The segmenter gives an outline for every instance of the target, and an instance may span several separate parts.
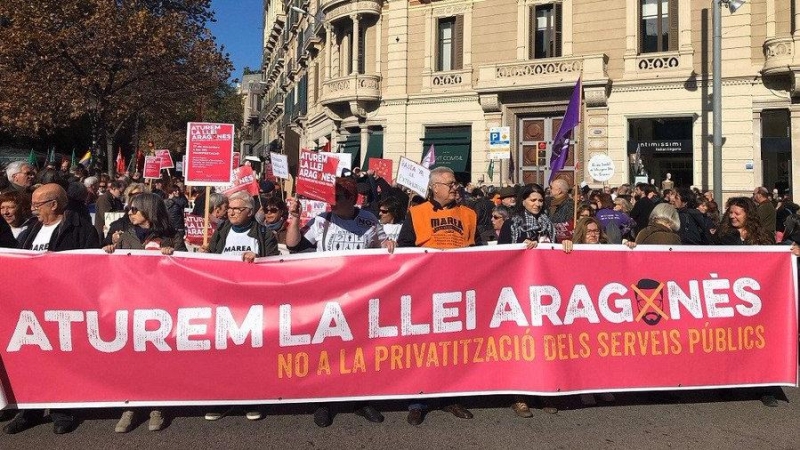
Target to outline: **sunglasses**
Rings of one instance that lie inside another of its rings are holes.
[[[265,212],[270,213],[276,213],[280,211],[280,209],[275,207],[268,207],[270,208],[265,208]]]
[[[379,214],[388,214],[389,212],[389,210],[385,209],[379,209]]]
[[[137,208],[132,206],[130,208],[129,206],[128,212],[129,214],[133,214],[134,215],[141,211]]]

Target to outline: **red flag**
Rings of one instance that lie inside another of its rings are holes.
[[[145,160],[145,156],[141,149],[137,149],[136,156],[136,171],[141,172],[144,170]]]
[[[126,164],[123,156],[122,155],[122,151],[121,146],[118,151],[118,155],[116,161],[116,170],[118,174],[122,174],[126,172]]]

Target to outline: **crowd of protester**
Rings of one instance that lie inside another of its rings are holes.
[[[639,245],[791,245],[792,252],[800,257],[800,207],[787,195],[778,195],[760,186],[749,196],[730,197],[721,209],[711,193],[690,187],[660,190],[648,183],[591,189],[587,185],[575,190],[560,178],[545,187],[537,184],[501,187],[459,184],[451,170],[442,166],[431,171],[428,198],[418,197],[370,172],[356,170],[335,179],[335,200],[329,210],[301,224],[300,200],[285,196],[270,181],[261,181],[257,197],[241,190],[227,197],[213,192],[206,201],[203,190],[188,190],[177,176],[144,182],[139,172],[111,177],[105,173],[91,174],[82,166],[71,167],[69,162],[40,169],[23,161],[7,164],[0,188],[0,246],[40,251],[61,251],[96,248],[112,254],[118,249],[152,250],[167,255],[186,250],[184,211],[203,216],[207,213],[216,228],[208,242],[196,251],[234,256],[249,264],[261,257],[278,255],[282,248],[289,252],[323,252],[375,248],[416,247],[448,249],[482,245],[522,244],[529,249],[544,243],[559,243],[564,252],[572,253],[575,245],[618,245],[633,249]],[[465,420],[474,417],[458,400],[438,401],[412,401],[406,421],[418,426],[434,406]],[[3,429],[5,433],[14,434],[42,421],[42,411],[20,411]],[[73,430],[76,422],[72,410],[54,409],[49,412],[57,435]],[[511,409],[520,417],[531,417],[529,400],[535,401],[549,414],[558,410],[544,399],[515,398]],[[352,411],[372,422],[383,422],[383,415],[371,404],[364,402],[352,405]],[[319,404],[314,414],[315,424],[324,428],[332,423],[331,405]],[[114,431],[129,432],[136,422],[134,409],[125,409]],[[163,428],[165,421],[162,409],[151,409],[147,427],[154,432]],[[612,394],[581,396],[585,405],[615,401]],[[207,420],[215,420],[229,413],[231,408],[217,408],[206,413]],[[247,410],[247,419],[261,419],[260,411]],[[776,406],[774,397],[767,395],[761,399],[769,406]],[[106,224],[106,213],[118,213],[119,218]],[[458,226],[433,227],[435,221]]]

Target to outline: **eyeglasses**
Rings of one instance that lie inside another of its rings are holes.
[[[128,214],[134,215],[140,212],[141,211],[137,208],[132,206],[128,208]]]
[[[278,209],[280,208],[274,207],[268,207],[270,208],[265,208],[265,212],[270,213],[276,213],[282,210]]]
[[[389,210],[387,209],[379,209],[379,214],[388,214],[389,212]]]
[[[54,199],[48,199],[50,200],[46,200],[39,202],[32,202],[32,209],[38,209],[45,204],[56,200]]]
[[[503,217],[498,215],[492,215],[491,218],[495,220],[503,219]]]
[[[457,187],[458,187],[458,185],[456,181],[454,181],[449,183],[437,182],[432,183],[435,184],[433,185],[438,184],[442,185],[447,186],[449,190],[451,190]]]
[[[227,208],[229,212],[232,211],[236,212],[237,213],[242,213],[244,210],[251,209],[247,207],[230,207],[230,206]]]

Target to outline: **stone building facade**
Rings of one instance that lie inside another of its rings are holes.
[[[661,180],[670,172],[674,184],[712,189],[712,127],[711,92],[712,44],[711,1],[666,0],[264,0],[264,55],[260,88],[251,94],[264,96],[260,112],[251,123],[263,151],[285,151],[292,161],[301,147],[353,153],[356,163],[365,167],[370,157],[419,159],[432,144],[436,147],[437,163],[453,167],[459,180],[495,184],[543,181],[550,176],[550,147],[578,77],[584,86],[581,118],[562,178],[599,187],[586,170],[592,155],[603,154],[614,160],[615,172],[607,184],[616,185],[641,179]],[[750,193],[755,185],[800,193],[800,186],[791,179],[800,167],[792,148],[800,139],[800,30],[800,0],[750,0],[734,13],[722,9],[723,195]],[[510,158],[495,161],[490,175],[489,130],[494,127],[510,127]]]

